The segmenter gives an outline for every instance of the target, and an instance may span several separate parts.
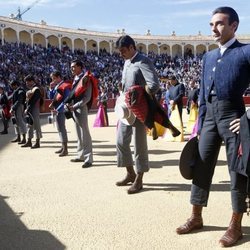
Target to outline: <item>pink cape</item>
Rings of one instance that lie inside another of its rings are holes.
[[[93,127],[104,127],[108,126],[107,123],[105,115],[105,113],[103,105],[100,105],[97,112],[96,117],[94,122]]]

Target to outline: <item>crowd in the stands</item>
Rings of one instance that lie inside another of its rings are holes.
[[[70,67],[70,63],[73,59],[78,58],[82,60],[86,68],[92,72],[99,80],[99,85],[102,85],[108,92],[111,98],[118,94],[119,90],[119,84],[121,80],[122,69],[124,61],[123,60],[118,53],[113,53],[112,55],[105,50],[100,50],[99,54],[93,51],[84,53],[86,52],[79,50],[72,51],[66,47],[62,47],[62,51],[55,47],[49,46],[45,48],[39,45],[32,46],[22,43],[5,43],[4,45],[0,45],[0,82],[6,85],[8,90],[8,84],[11,80],[16,79],[22,82],[25,76],[29,74],[35,75],[38,82],[45,87],[49,87],[49,83],[51,82],[50,73],[58,69],[66,79],[71,79]],[[161,80],[162,91],[164,94],[165,86],[165,79],[170,75],[176,75],[179,82],[184,84],[188,91],[188,83],[193,79],[199,86],[201,67],[202,55],[196,56],[193,55],[191,50],[188,51],[186,51],[183,58],[176,56],[173,58],[167,54],[162,54],[158,55],[150,51],[148,55],[154,63],[160,80]]]

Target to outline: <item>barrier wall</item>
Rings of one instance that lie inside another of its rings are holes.
[[[108,109],[113,109],[115,107],[115,103],[116,99],[109,99],[108,102]],[[47,99],[45,101],[45,110],[41,113],[46,113],[50,112],[49,108],[48,107],[51,102],[51,100]],[[244,98],[243,96],[245,104],[246,106],[250,106],[250,96],[245,96]],[[94,110],[98,108],[97,105],[97,101],[94,101],[91,108],[92,109]],[[187,97],[183,97],[183,105],[185,106],[187,101]]]

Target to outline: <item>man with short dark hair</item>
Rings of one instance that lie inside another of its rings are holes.
[[[219,7],[213,13],[210,23],[211,30],[215,41],[219,43],[219,48],[210,51],[205,54],[203,60],[203,69],[200,90],[199,125],[198,133],[199,135],[199,156],[194,168],[191,195],[192,212],[191,216],[186,223],[176,229],[178,234],[186,234],[203,227],[202,208],[207,206],[210,188],[216,164],[222,141],[225,143],[231,181],[231,197],[233,213],[229,227],[219,242],[222,247],[229,247],[233,245],[242,238],[242,234],[241,221],[246,208],[247,177],[233,171],[230,165],[235,147],[237,134],[239,132],[240,118],[245,112],[245,107],[243,99],[244,90],[248,87],[250,79],[250,45],[238,42],[234,36],[239,24],[239,20],[238,15],[235,10],[230,7]]]
[[[78,142],[77,150],[77,154],[76,158],[72,159],[71,158],[71,162],[83,162],[82,168],[87,168],[93,165],[93,160],[92,140],[88,125],[88,111],[92,103],[93,99],[97,97],[95,91],[96,93],[97,84],[96,80],[90,72],[88,71],[85,72],[83,63],[79,60],[73,60],[71,63],[71,71],[74,77],[73,82],[72,89],[65,101],[66,107],[65,108],[72,112],[75,123],[76,130],[77,136],[77,144]]]
[[[193,80],[192,79],[189,83],[188,89],[187,100],[186,106],[187,114],[190,114],[190,112],[192,105],[196,105],[194,106],[198,107],[198,103],[199,89],[198,89],[195,81]]]
[[[180,115],[181,121],[182,123],[182,117],[183,101],[182,99],[185,93],[185,88],[183,84],[179,82],[178,81],[175,75],[172,75],[168,77],[170,84],[169,91],[169,95],[170,105],[172,110],[176,108],[174,107],[177,107]]]
[[[55,87],[53,91],[54,91],[54,95],[52,99],[53,99],[49,106],[49,107],[55,115],[56,126],[58,131],[61,143],[62,144],[60,149],[55,152],[55,153],[59,154],[59,157],[62,157],[68,155],[68,139],[67,132],[65,124],[64,105],[64,101],[68,96],[70,92],[71,88],[71,83],[67,82],[62,79],[61,72],[57,71],[53,71],[50,76]]]
[[[116,144],[117,150],[117,163],[118,167],[126,167],[127,173],[124,179],[116,183],[117,186],[125,186],[130,183],[132,183],[131,187],[128,190],[128,194],[133,194],[139,192],[143,187],[143,174],[149,170],[148,161],[148,156],[146,132],[144,124],[137,118],[134,123],[129,125],[121,121],[118,123],[117,140]],[[157,75],[152,62],[145,56],[136,51],[135,41],[130,36],[126,35],[121,37],[116,41],[116,46],[119,50],[121,55],[125,60],[125,62],[122,77],[122,92],[124,93],[128,91],[131,86],[138,85],[145,87],[149,94],[155,94],[159,88],[159,84]],[[134,138],[134,147],[135,171],[133,167],[133,160],[130,145],[132,137],[132,133]]]

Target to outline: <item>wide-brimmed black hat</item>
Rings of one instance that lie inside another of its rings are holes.
[[[25,115],[25,120],[28,125],[32,126],[34,123],[33,117],[31,113],[28,112],[26,116]]]
[[[179,164],[179,169],[181,174],[184,178],[189,180],[193,179],[193,172],[197,159],[199,155],[198,146],[198,138],[196,137],[194,137],[188,141],[184,147],[181,153]]]
[[[67,120],[68,119],[73,118],[73,115],[71,111],[67,109],[65,109],[64,112],[64,114]]]

